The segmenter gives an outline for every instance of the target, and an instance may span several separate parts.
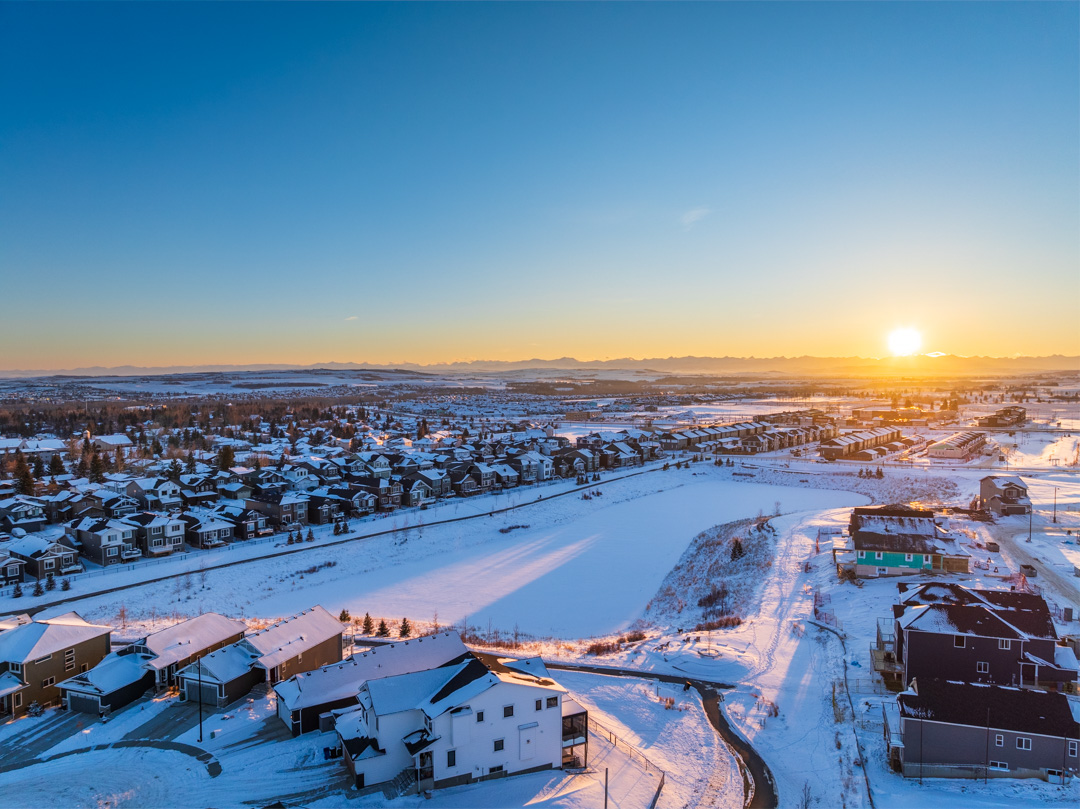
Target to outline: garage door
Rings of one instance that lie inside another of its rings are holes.
[[[98,697],[69,692],[67,700],[69,710],[76,712],[86,713],[96,715],[100,712],[100,703]]]
[[[212,684],[202,683],[202,703],[217,706],[218,700],[218,688],[217,684]],[[199,685],[198,681],[192,680],[185,680],[185,693],[187,700],[195,701],[199,692]]]

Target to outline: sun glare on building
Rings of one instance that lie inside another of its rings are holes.
[[[916,330],[911,328],[899,328],[891,332],[888,338],[888,344],[890,350],[894,356],[909,356],[917,353],[922,344],[921,334]]]

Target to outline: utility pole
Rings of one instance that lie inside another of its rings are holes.
[[[607,809],[608,805],[608,768],[605,768],[604,799],[604,809]]]
[[[197,699],[199,711],[199,735],[198,742],[203,743],[203,722],[202,699],[203,694],[202,687],[201,664],[201,656],[196,662],[197,666],[198,682],[198,692]]]
[[[1054,486],[1054,502],[1053,519],[1053,523],[1057,523],[1056,516],[1056,502],[1058,486]]]
[[[1029,509],[1029,535],[1027,541],[1029,544],[1032,540],[1032,530],[1033,510],[1034,510],[1032,505]]]

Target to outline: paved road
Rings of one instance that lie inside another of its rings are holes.
[[[734,685],[644,671],[604,666],[578,665],[546,662],[548,669],[576,671],[614,676],[650,679],[680,685],[688,683],[699,692],[709,721],[721,737],[734,752],[744,774],[744,784],[747,772],[752,780],[753,796],[743,809],[775,809],[778,805],[778,798],[772,774],[764,761],[746,740],[731,727],[719,706],[722,699],[717,689],[732,689]]]
[[[19,729],[5,740],[4,744],[0,747],[0,771],[24,766],[56,745],[78,732],[84,727],[99,722],[97,717],[86,714],[73,713],[52,708],[40,720],[22,718],[14,721],[21,723]]]
[[[990,531],[997,541],[1006,548],[1011,556],[1020,564],[1026,564],[1035,567],[1039,575],[1031,582],[1045,588],[1048,585],[1057,591],[1066,602],[1066,606],[1076,604],[1080,597],[1080,578],[1063,575],[1056,567],[1033,554],[1039,545],[1026,543],[1028,528],[1019,529],[1009,526],[996,524],[990,527]]]

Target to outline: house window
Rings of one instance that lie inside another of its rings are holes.
[[[543,701],[541,699],[537,699],[536,701],[535,699],[535,710],[539,711],[542,710]]]
[[[16,693],[13,698],[14,707],[21,707],[22,703],[22,693]]]
[[[989,765],[990,769],[1005,771],[1009,771],[1009,766],[1007,762],[990,760]]]
[[[1004,734],[995,734],[995,746],[1000,747],[1004,747]]]
[[[33,661],[34,664],[37,665],[51,660],[51,654],[42,657]]]
[[[514,717],[514,705],[507,705],[509,706],[504,706],[503,710],[503,714],[504,718]]]
[[[909,553],[905,553],[905,561],[909,562],[913,561],[913,554]]]
[[[954,636],[954,648],[965,648],[965,638],[962,636]]]
[[[113,557],[117,555],[118,550],[115,546],[111,546],[106,549],[106,556]]]
[[[550,708],[558,707],[558,697],[547,697],[547,707]]]
[[[21,674],[22,670],[22,663],[13,662],[9,664],[10,671],[14,674]]]
[[[1032,743],[1030,738],[1026,737],[1018,737],[1016,740],[1016,749],[1021,750],[1030,751],[1032,748]]]
[[[54,685],[55,681],[55,677],[49,677],[42,680],[42,688],[50,687]]]
[[[1011,650],[1011,640],[1007,639],[998,639],[998,650]]]
[[[456,767],[456,750],[447,750],[447,767],[452,768]]]
[[[865,558],[865,552],[863,551],[858,551],[857,555],[859,559],[861,559]]]
[[[490,767],[489,772],[491,774],[503,772],[505,766],[501,765]]]
[[[476,714],[476,721],[481,724],[484,720],[484,711],[477,711]]]
[[[152,547],[161,547],[164,543],[163,539],[157,538],[158,539],[153,539],[151,543]]]
[[[43,568],[46,570],[52,570],[55,566],[55,561],[52,559],[45,559],[43,562]]]
[[[75,666],[75,652],[74,648],[65,651],[65,671],[73,670]]]
[[[1078,746],[1080,743],[1078,740],[1068,740],[1068,756],[1074,758],[1078,756]]]
[[[882,560],[883,558],[883,552],[879,551],[875,553],[875,559],[878,560]]]
[[[495,739],[493,747],[494,752],[499,752],[504,750],[504,739]]]
[[[977,673],[981,674],[985,674],[989,673],[989,666],[988,662],[977,662]]]

